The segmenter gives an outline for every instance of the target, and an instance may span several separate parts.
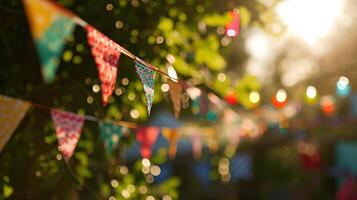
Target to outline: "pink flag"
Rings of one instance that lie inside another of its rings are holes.
[[[84,118],[81,116],[77,115],[73,113],[66,112],[59,110],[55,109],[51,109],[51,114],[53,122],[54,120],[54,124],[56,131],[56,135],[58,139],[59,143],[58,149],[63,155],[66,160],[70,158],[72,156],[78,142],[84,122]]]
[[[150,158],[152,153],[152,147],[155,143],[159,135],[159,133],[160,129],[157,127],[142,127],[138,128],[136,133],[136,137],[141,146],[140,152],[142,157],[145,158]]]
[[[96,63],[99,74],[99,78],[101,81],[102,97],[102,101],[103,105],[107,105],[109,98],[112,94],[115,87],[117,76],[117,67],[119,59],[121,53],[121,49],[119,45],[113,41],[108,38],[90,25],[86,26],[88,42],[91,47],[91,51]]]
[[[190,137],[192,144],[192,149],[194,158],[198,160],[201,158],[202,150],[202,145],[201,134],[198,129],[199,128],[195,128],[194,130],[193,128],[191,133],[190,131]]]

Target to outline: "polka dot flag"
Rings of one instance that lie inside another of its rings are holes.
[[[153,101],[154,95],[155,76],[155,71],[146,66],[142,64],[137,61],[135,61],[135,65],[136,71],[143,85],[144,90],[145,92],[147,103],[148,114],[150,115],[150,113]]]
[[[114,125],[111,123],[100,122],[99,125],[100,136],[101,138],[104,142],[105,147],[107,148],[108,152],[112,152],[112,151],[118,143],[120,138],[122,134],[122,127],[120,126]]]
[[[89,25],[86,27],[88,42],[91,47],[91,51],[96,63],[99,75],[99,79],[101,80],[102,100],[103,105],[106,105],[115,88],[116,81],[117,77],[117,67],[119,59],[121,53],[121,49],[119,45],[104,35],[94,28]]]

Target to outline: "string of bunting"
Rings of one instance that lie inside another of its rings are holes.
[[[74,25],[76,24],[84,28],[87,33],[88,44],[91,48],[91,52],[97,66],[99,78],[101,82],[102,96],[102,102],[103,106],[107,105],[108,101],[114,90],[118,71],[118,64],[121,53],[134,60],[134,65],[139,78],[141,80],[146,97],[148,113],[150,115],[154,95],[155,73],[158,72],[168,78],[169,83],[172,88],[170,93],[173,99],[175,116],[178,117],[181,107],[177,97],[181,93],[184,82],[175,77],[171,76],[152,65],[142,60],[129,51],[106,36],[72,12],[57,4],[48,0],[23,0],[31,31],[41,63],[41,68],[43,77],[46,82],[51,82],[55,79],[55,74],[59,64],[59,59],[64,47],[66,38],[71,34],[74,29]]]
[[[97,122],[100,133],[100,137],[103,141],[109,153],[116,147],[124,131],[123,128],[136,129],[136,138],[140,145],[140,153],[143,158],[150,158],[152,154],[152,147],[156,142],[161,131],[163,136],[169,142],[169,156],[172,160],[175,157],[177,149],[177,143],[180,137],[179,130],[180,129],[174,128],[151,126],[139,126],[133,122],[106,120],[89,115],[79,115],[74,113],[61,110],[56,108],[52,108],[42,105],[23,100],[1,95],[0,96],[0,127],[3,127],[0,130],[0,153],[11,137],[31,106],[35,108],[43,109],[49,111],[56,131],[56,136],[58,140],[58,149],[62,154],[65,160],[68,161],[72,156],[79,140],[85,120]],[[195,141],[193,145],[194,152],[200,151],[197,147],[197,140],[201,138],[198,129],[182,129],[186,132],[195,132]]]

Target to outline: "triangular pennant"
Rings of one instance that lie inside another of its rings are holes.
[[[202,143],[201,134],[198,128],[191,128],[189,129],[188,130],[190,139],[191,139],[193,155],[196,160],[197,158],[197,160],[201,158],[202,150]]]
[[[203,186],[207,187],[211,184],[211,180],[209,175],[211,170],[211,165],[209,163],[205,162],[198,162],[193,165],[193,171],[195,175],[198,180]]]
[[[162,130],[162,134],[164,137],[169,143],[169,156],[172,160],[175,156],[177,151],[177,143],[179,139],[179,131],[178,129],[164,128]]]
[[[91,51],[96,63],[99,75],[99,79],[101,80],[102,100],[103,105],[106,105],[115,88],[116,81],[117,77],[117,67],[119,59],[121,52],[121,47],[116,43],[88,24],[86,27],[88,42],[91,48]]]
[[[71,18],[70,14],[64,10],[49,1],[43,0],[24,0],[24,5],[29,23],[32,35],[34,39],[40,60],[42,68],[42,73],[43,77],[46,82],[51,82],[54,80],[57,69],[60,62],[60,57],[64,48],[66,38],[72,33],[75,24]]]
[[[25,115],[31,104],[30,102],[20,100],[0,95],[0,149],[0,153],[4,147],[21,121]]]
[[[136,136],[137,139],[140,144],[140,152],[142,157],[145,158],[150,158],[152,153],[152,147],[155,143],[159,135],[159,133],[160,129],[157,127],[141,127],[137,129]]]
[[[55,109],[51,109],[51,113],[52,119],[53,120],[56,131],[56,135],[59,143],[58,149],[63,155],[66,160],[68,160],[73,154],[74,150],[76,147],[79,140],[82,128],[84,123],[84,119],[83,116],[80,116],[73,113],[66,112],[59,110]]]
[[[170,78],[168,81],[169,88],[170,88],[169,90],[174,109],[175,116],[177,119],[180,113],[181,107],[181,95],[183,87],[182,86],[179,82],[172,81]]]
[[[110,123],[100,122],[99,124],[100,136],[101,138],[104,142],[106,149],[107,147],[108,152],[112,152],[112,151],[118,143],[120,138],[122,134],[122,127],[120,126],[114,125]]]
[[[142,82],[146,97],[147,103],[148,113],[150,116],[150,113],[153,101],[154,95],[155,76],[155,71],[148,67],[137,61],[135,61],[135,65],[136,71],[141,81]]]

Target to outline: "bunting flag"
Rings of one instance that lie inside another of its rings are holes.
[[[169,90],[174,109],[175,117],[178,118],[180,113],[181,107],[181,95],[183,88],[181,84],[170,79],[169,78],[168,83],[170,89]]]
[[[24,117],[31,104],[30,102],[20,100],[0,95],[0,148],[0,152],[1,152],[17,127]]]
[[[141,81],[142,82],[146,97],[148,109],[148,113],[150,116],[150,113],[154,96],[155,75],[155,71],[148,67],[144,65],[137,61],[135,61],[135,65],[136,71]]]
[[[56,135],[59,142],[59,146],[58,147],[59,151],[63,154],[64,158],[67,160],[73,155],[74,150],[76,147],[80,137],[81,132],[84,122],[84,118],[81,116],[77,115],[73,113],[66,112],[59,110],[55,109],[51,109],[51,113],[52,119],[53,120],[56,131]]]
[[[170,159],[173,159],[175,157],[177,150],[177,143],[179,139],[179,131],[178,129],[164,128],[162,130],[162,134],[164,137],[169,143],[169,155]]]
[[[195,163],[193,166],[193,171],[196,177],[201,184],[206,187],[209,187],[211,183],[211,178],[210,180],[209,174],[211,170],[211,165],[209,163],[205,162],[198,162],[200,163]]]
[[[140,152],[142,157],[145,158],[150,158],[152,153],[152,147],[155,143],[159,135],[159,133],[160,129],[157,127],[141,127],[137,129],[136,136],[137,139],[140,144]]]
[[[32,35],[33,36],[38,53],[41,64],[41,69],[43,77],[46,82],[51,82],[54,80],[56,71],[60,62],[60,57],[64,48],[65,44],[65,40],[72,32],[74,28],[75,23],[71,19],[73,16],[67,11],[61,8],[46,0],[23,0],[26,12]]]
[[[190,137],[192,144],[192,149],[194,158],[198,160],[199,159],[201,158],[202,150],[202,142],[200,133],[198,129],[192,129],[191,134],[190,132]]]
[[[172,176],[173,172],[173,168],[171,164],[169,163],[165,163],[161,165],[159,165],[159,166],[161,170],[160,174],[156,176],[154,176],[154,182],[155,184],[159,184],[164,182],[166,181]]]
[[[112,152],[112,151],[118,143],[120,138],[122,134],[122,127],[120,126],[114,125],[111,123],[100,122],[99,124],[100,136],[101,138],[104,142],[106,149],[107,147],[108,152]]]
[[[239,153],[231,160],[231,164],[230,171],[233,181],[245,180],[249,180],[252,176],[252,158],[249,154]]]
[[[91,51],[96,63],[99,75],[99,79],[101,80],[102,100],[103,105],[106,105],[115,88],[116,81],[117,77],[117,67],[119,59],[121,52],[121,47],[116,43],[88,24],[86,27],[88,42],[91,48]]]

